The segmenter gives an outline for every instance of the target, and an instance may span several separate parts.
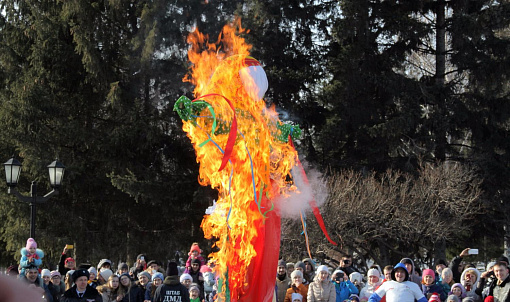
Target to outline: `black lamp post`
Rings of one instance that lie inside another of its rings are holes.
[[[22,165],[18,160],[13,157],[6,162],[4,164],[8,189],[8,194],[14,194],[20,201],[29,203],[31,211],[30,228],[30,237],[35,238],[36,205],[44,203],[52,196],[58,194],[58,190],[62,182],[65,169],[65,166],[57,160],[53,161],[48,167],[50,178],[50,184],[53,189],[52,191],[41,197],[37,195],[37,185],[35,181],[32,181],[31,188],[31,192],[30,196],[25,196],[18,192],[16,188],[20,174]]]

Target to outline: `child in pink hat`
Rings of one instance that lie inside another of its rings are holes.
[[[44,252],[37,248],[37,243],[32,237],[27,240],[26,246],[20,250],[21,255],[20,264],[21,270],[19,275],[24,275],[26,267],[34,266],[39,267],[42,263],[42,259],[44,256]]]

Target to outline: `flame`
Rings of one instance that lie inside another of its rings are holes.
[[[257,97],[260,88],[256,83],[245,80],[246,67],[250,65],[249,58],[251,46],[237,34],[249,32],[241,27],[240,21],[236,21],[232,24],[225,26],[216,43],[210,43],[208,37],[197,30],[189,34],[187,41],[191,44],[188,54],[188,58],[192,65],[189,75],[182,80],[191,82],[195,86],[194,93],[197,98],[204,95],[216,94],[203,99],[212,107],[203,109],[195,121],[184,121],[183,129],[187,134],[193,144],[199,165],[199,181],[201,185],[209,185],[219,191],[215,210],[212,214],[205,216],[202,225],[205,237],[217,239],[215,244],[219,251],[209,255],[215,264],[215,272],[226,280],[219,292],[219,300],[238,301],[246,294],[250,286],[250,275],[253,271],[250,265],[255,257],[262,252],[253,245],[255,240],[264,226],[267,212],[273,210],[271,201],[279,200],[278,196],[292,190],[293,186],[286,181],[286,177],[294,165],[297,154],[294,148],[287,143],[277,140],[278,132],[276,125],[279,121],[277,112],[273,108],[267,108],[264,101]],[[228,99],[234,107],[237,120],[237,136],[229,162],[223,170],[219,171],[223,156],[221,149],[225,148],[229,132],[234,116],[234,112],[224,98]],[[217,118],[218,126],[213,130],[212,115]],[[270,280],[274,283],[274,276],[270,276]]]

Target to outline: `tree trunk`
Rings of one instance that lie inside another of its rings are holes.
[[[445,0],[438,0],[436,10],[436,71],[435,75],[436,85],[436,100],[439,116],[441,119],[438,124],[438,128],[436,131],[436,142],[435,155],[438,160],[444,161],[446,157],[446,146],[447,142],[446,137],[446,122],[444,118],[446,114],[444,89],[445,83],[446,59],[446,39],[445,16]]]

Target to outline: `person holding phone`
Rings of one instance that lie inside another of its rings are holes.
[[[67,257],[67,252],[75,247],[72,245],[66,244],[66,245],[61,255],[58,267],[58,271],[62,277],[66,275],[68,271],[77,269],[76,268],[76,264],[75,260],[71,257]]]
[[[349,298],[353,294],[359,294],[359,292],[355,285],[350,281],[348,276],[341,270],[335,270],[332,275],[333,284],[335,285],[336,297],[336,302],[341,302]]]
[[[340,266],[336,269],[342,270],[347,276],[351,276],[349,275],[354,272],[359,272],[353,265],[353,259],[351,255],[347,254],[348,255],[343,256],[340,261]]]

